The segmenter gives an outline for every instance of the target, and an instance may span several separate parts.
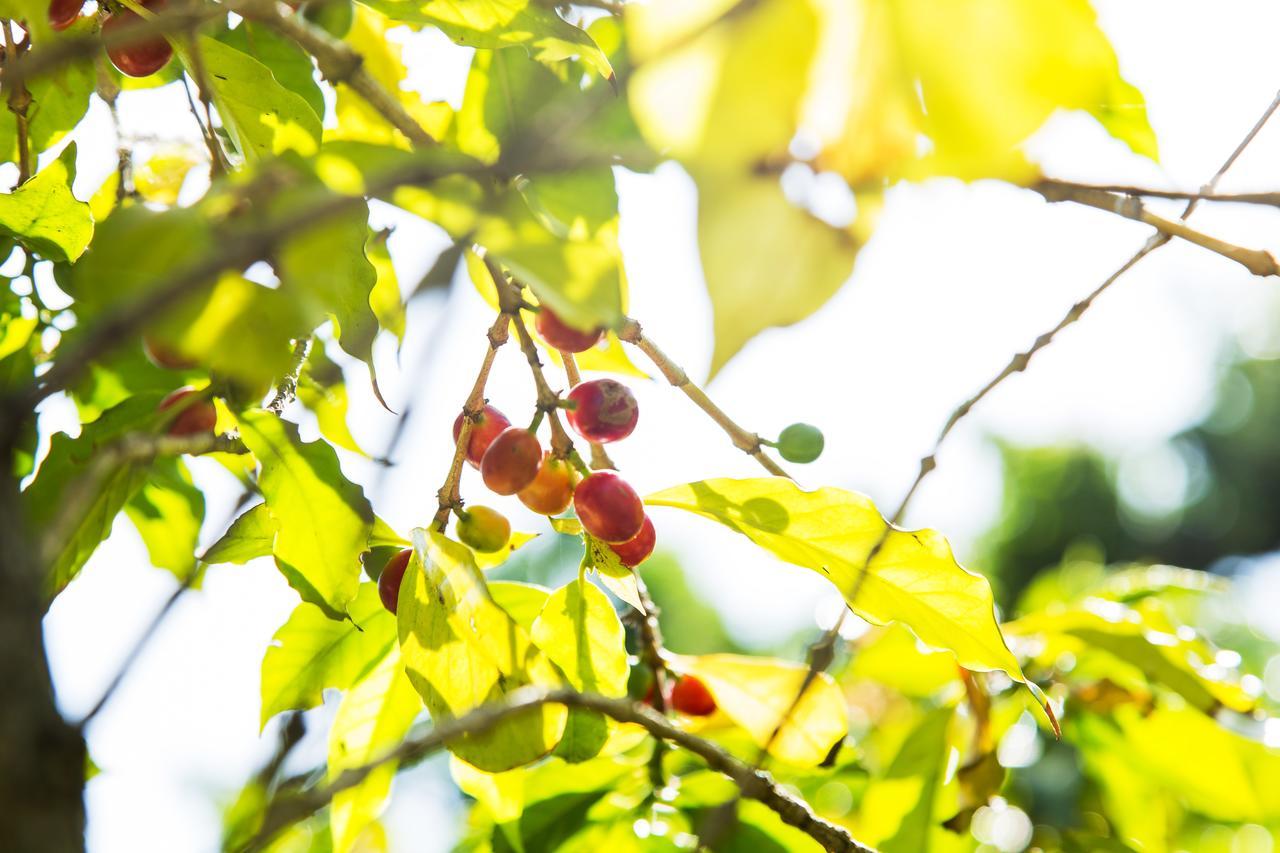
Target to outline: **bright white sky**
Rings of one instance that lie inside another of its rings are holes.
[[[796,327],[765,333],[728,366],[709,391],[741,423],[768,436],[796,419],[820,425],[829,447],[821,460],[798,471],[804,485],[838,485],[869,493],[884,507],[894,506],[947,414],[1142,244],[1148,230],[1099,212],[1047,205],[1034,194],[997,185],[941,181],[893,190],[882,224],[848,285],[822,312]],[[1234,337],[1252,355],[1276,353],[1277,287],[1203,250],[1174,243],[1133,271],[1078,324],[958,428],[907,520],[945,531],[963,561],[998,506],[1000,474],[989,433],[1031,443],[1084,439],[1119,454],[1138,454],[1199,417]],[[90,850],[101,853],[216,849],[219,808],[271,750],[274,728],[258,739],[258,671],[265,645],[298,600],[269,564],[214,569],[203,590],[185,597],[89,733],[90,752],[104,772],[88,785]],[[1259,0],[1098,0],[1097,5],[1127,77],[1145,93],[1162,149],[1161,167],[1134,157],[1087,119],[1061,115],[1034,142],[1034,151],[1052,176],[1196,188],[1211,175],[1280,88],[1280,5]],[[426,521],[449,455],[449,426],[482,354],[489,312],[464,281],[449,299],[447,325],[437,328],[442,301],[415,303],[399,367],[387,345],[379,351],[383,389],[394,406],[415,391],[422,397],[395,470],[371,495],[377,511],[402,530]],[[634,313],[654,339],[695,376],[703,376],[710,357],[710,314],[695,255],[693,186],[677,167],[663,167],[653,176],[621,175],[624,244]],[[70,716],[87,710],[175,582],[149,565],[133,528],[123,520],[80,577],[57,599],[46,620],[50,657],[62,705]],[[694,584],[717,602],[743,643],[768,645],[815,621],[815,606],[827,593],[817,576],[779,564],[715,525],[657,510],[660,546],[677,550]],[[641,493],[708,476],[754,476],[760,472],[680,395],[661,383],[636,383],[643,415],[636,433],[613,456]],[[432,765],[401,779],[388,821],[396,849],[448,849],[456,825],[447,780]],[[414,84],[430,97],[458,98],[469,52],[424,34],[410,51]],[[1204,206],[1194,222],[1239,244],[1280,251],[1280,213],[1267,209]],[[122,98],[128,132],[172,135],[187,118],[181,89]],[[433,227],[397,216],[391,248],[406,287],[429,265],[445,238]],[[1225,191],[1277,189],[1279,122],[1261,136],[1221,187]],[[494,403],[512,413],[532,407],[526,367],[515,351],[501,353],[489,390]],[[394,420],[373,404],[352,371],[356,438],[380,452]],[[215,466],[196,460],[191,466],[213,486],[207,542],[219,535],[231,492]],[[79,137],[110,153],[110,127],[99,104]],[[112,167],[81,149],[82,196]],[[516,501],[484,496],[526,529],[540,529]],[[323,744],[311,737],[298,768],[323,759]],[[1152,482],[1178,485],[1177,469],[1145,470]],[[370,483],[371,468],[349,459],[348,474]],[[418,366],[428,341],[436,357],[426,370]]]

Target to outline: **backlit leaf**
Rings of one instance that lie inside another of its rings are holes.
[[[934,810],[939,786],[942,782],[948,759],[948,731],[953,713],[953,708],[944,707],[929,712],[909,735],[884,773],[874,777],[862,800],[858,824],[859,838],[886,853],[919,853],[930,849],[930,836],[934,828]]]
[[[76,261],[84,252],[93,236],[94,227],[88,204],[75,199],[71,189],[75,176],[76,145],[72,144],[58,158],[47,165],[30,180],[9,193],[0,195],[0,233],[11,236],[32,250],[52,261]]]
[[[153,565],[170,571],[182,581],[197,567],[195,555],[205,508],[204,494],[195,485],[184,463],[179,458],[163,457],[153,462],[146,481],[125,505],[125,511],[142,538]]]
[[[228,563],[242,564],[256,558],[271,556],[277,528],[266,504],[259,504],[243,512],[231,525],[223,536],[212,545],[200,559],[209,564]]]

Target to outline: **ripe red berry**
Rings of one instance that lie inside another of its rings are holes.
[[[631,539],[625,542],[610,545],[622,564],[628,567],[635,567],[648,558],[654,549],[656,542],[656,534],[653,523],[646,515],[639,533]]]
[[[616,474],[608,471],[598,471],[587,476],[577,487],[574,497],[575,510],[585,530],[594,537],[608,543],[624,543],[633,538],[641,531],[645,518],[643,504],[634,489]]]
[[[181,408],[168,425],[167,434],[174,436],[186,436],[212,432],[215,428],[217,413],[213,403],[206,399],[196,399],[186,403],[182,402],[197,392],[192,387],[184,387],[176,390],[164,398],[158,405],[158,411],[164,411],[177,407]]]
[[[483,480],[490,490],[499,495],[513,495],[528,486],[536,477],[542,455],[542,448],[536,436],[525,428],[509,427],[493,440],[483,457],[480,468]]]
[[[549,451],[544,455],[534,480],[517,494],[524,506],[538,513],[549,516],[556,515],[566,510],[572,501],[574,489],[573,470],[565,460],[554,459]]]
[[[708,716],[716,710],[717,706],[714,698],[704,683],[694,676],[687,675],[679,677],[671,693],[671,706],[677,712],[692,716]]]
[[[194,368],[196,363],[184,357],[178,351],[152,336],[143,336],[143,347],[144,353],[149,360],[158,367],[175,370],[185,370]]]
[[[567,398],[572,405],[567,411],[567,419],[576,432],[590,441],[605,443],[616,441],[626,437],[634,430],[638,419],[638,405],[630,390],[623,384],[611,379],[599,379],[582,383],[572,389]]]
[[[486,506],[473,506],[461,514],[457,526],[457,533],[460,540],[476,551],[489,553],[501,550],[509,542],[511,530],[509,521],[500,513]]]
[[[486,405],[471,429],[467,453],[468,462],[474,467],[479,468],[484,455],[490,445],[497,436],[510,426],[510,421],[495,407]],[[456,444],[462,428],[464,415],[460,413],[453,425],[453,439]]]
[[[539,335],[551,346],[560,350],[572,353],[584,352],[594,346],[600,339],[603,334],[603,329],[599,328],[589,331],[583,331],[566,324],[547,307],[543,306],[538,312],[535,321],[535,327]]]
[[[52,0],[49,7],[48,16],[51,27],[56,31],[62,31],[71,26],[79,17],[84,0]]]
[[[397,610],[399,592],[403,577],[412,555],[412,549],[405,549],[392,557],[383,568],[378,579],[378,590],[380,598],[385,608],[394,614]]]
[[[133,77],[146,77],[162,69],[172,57],[173,51],[169,42],[162,36],[158,35],[145,40],[107,48],[107,54],[113,65],[123,74]],[[115,31],[137,24],[142,16],[127,8],[122,7],[107,16],[102,27],[103,36],[108,36]],[[166,4],[165,0],[143,0],[142,6],[150,12],[160,13]]]

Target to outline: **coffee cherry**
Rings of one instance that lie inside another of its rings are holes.
[[[474,506],[462,513],[457,525],[457,535],[462,542],[477,551],[489,553],[501,550],[509,542],[511,529],[509,522],[502,514],[486,506]]]
[[[715,700],[706,686],[701,680],[693,676],[688,675],[679,677],[671,693],[671,705],[674,710],[680,713],[692,716],[707,716],[713,713],[717,707]]]
[[[397,610],[399,592],[403,577],[412,555],[412,549],[404,549],[391,558],[383,568],[378,578],[378,590],[380,598],[385,608],[394,614]]]
[[[572,405],[567,412],[567,418],[570,424],[583,438],[600,443],[613,442],[627,437],[634,429],[638,420],[638,405],[631,391],[623,384],[611,379],[599,379],[582,383],[572,389],[567,398]]]
[[[640,564],[651,555],[656,543],[656,535],[654,526],[646,514],[640,532],[634,537],[626,542],[609,545],[623,565],[629,567],[634,567]]]
[[[824,449],[824,438],[822,432],[816,427],[802,423],[797,423],[789,426],[782,431],[776,443],[779,453],[785,460],[796,463],[808,463],[817,459]]]
[[[186,404],[182,402],[197,392],[194,388],[184,387],[176,390],[164,398],[158,405],[158,411],[164,411],[177,407],[182,407],[169,424],[166,431],[170,436],[186,436],[212,432],[215,428],[217,413],[213,403],[206,399],[196,399]]]
[[[573,353],[581,353],[595,346],[603,335],[603,328],[597,328],[591,331],[583,331],[566,324],[546,306],[542,306],[535,319],[535,327],[538,333],[548,345],[562,351]]]
[[[73,25],[79,17],[84,0],[52,0],[49,7],[48,14],[49,23],[55,31],[62,31]]]
[[[518,497],[525,506],[537,513],[549,516],[557,515],[566,510],[572,501],[574,489],[573,468],[564,460],[555,459],[549,451],[544,455],[534,480],[518,493]]]
[[[172,46],[164,37],[159,35],[142,41],[108,47],[107,54],[113,65],[123,74],[133,77],[146,77],[159,71],[169,62],[173,53]],[[138,23],[141,17],[129,8],[122,7],[107,16],[102,27],[103,36],[108,36],[114,31]],[[145,9],[159,14],[166,4],[166,0],[143,0],[142,4]]]
[[[534,434],[522,427],[509,427],[494,439],[485,452],[480,468],[483,480],[490,490],[499,495],[513,495],[528,486],[536,477],[542,455],[542,448]]]
[[[642,662],[637,662],[631,666],[628,677],[627,692],[629,698],[639,701],[648,701],[652,695],[655,681],[655,675],[651,667]]]
[[[496,437],[510,426],[510,421],[495,407],[486,405],[471,429],[467,452],[467,460],[474,468],[479,468],[485,452]],[[453,425],[453,438],[456,445],[463,424],[464,415],[460,413]]]
[[[143,336],[143,350],[148,360],[158,367],[174,370],[187,370],[195,367],[196,363],[183,357],[177,350],[152,336]]]
[[[616,474],[608,471],[599,471],[589,475],[578,485],[574,497],[575,510],[585,530],[591,535],[607,543],[624,543],[633,538],[641,531],[645,518],[643,504],[634,489]]]

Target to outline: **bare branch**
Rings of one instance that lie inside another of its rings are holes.
[[[32,101],[29,90],[23,81],[7,81],[8,87],[7,106],[15,118],[19,173],[17,184],[21,187],[32,175],[32,170],[29,131],[28,109]],[[14,63],[29,49],[30,42],[29,36],[19,44],[15,43],[12,22],[3,19],[0,24],[4,32],[4,53],[6,70]]]
[[[1280,207],[1280,192],[1232,193],[1225,194],[1212,192],[1167,190],[1119,184],[1092,184],[1053,179],[1043,179],[1032,188],[1038,191],[1043,188],[1051,192],[1082,192],[1105,193],[1136,197],[1188,201],[1222,203],[1236,203]]]
[[[619,334],[620,339],[636,346],[658,367],[670,384],[678,388],[724,430],[736,446],[752,457],[772,475],[795,479],[764,452],[760,437],[738,425],[706,395],[704,391],[691,381],[685,371],[665,354],[651,339],[645,336],[639,323],[633,319],[627,317]]]
[[[268,810],[262,828],[245,850],[261,850],[282,830],[326,806],[336,794],[359,784],[375,769],[389,762],[410,762],[437,751],[463,736],[483,734],[504,721],[547,703],[594,710],[620,722],[638,724],[656,738],[674,744],[701,758],[710,769],[720,772],[736,784],[744,797],[757,800],[778,814],[784,822],[808,834],[826,850],[847,853],[872,853],[871,849],[854,840],[846,830],[815,815],[809,806],[773,780],[768,773],[752,768],[716,744],[681,729],[663,715],[641,703],[563,689],[549,690],[529,686],[509,695],[505,701],[481,706],[458,718],[442,722],[424,736],[410,739],[370,764],[346,770],[331,782],[290,796],[278,796]]]

